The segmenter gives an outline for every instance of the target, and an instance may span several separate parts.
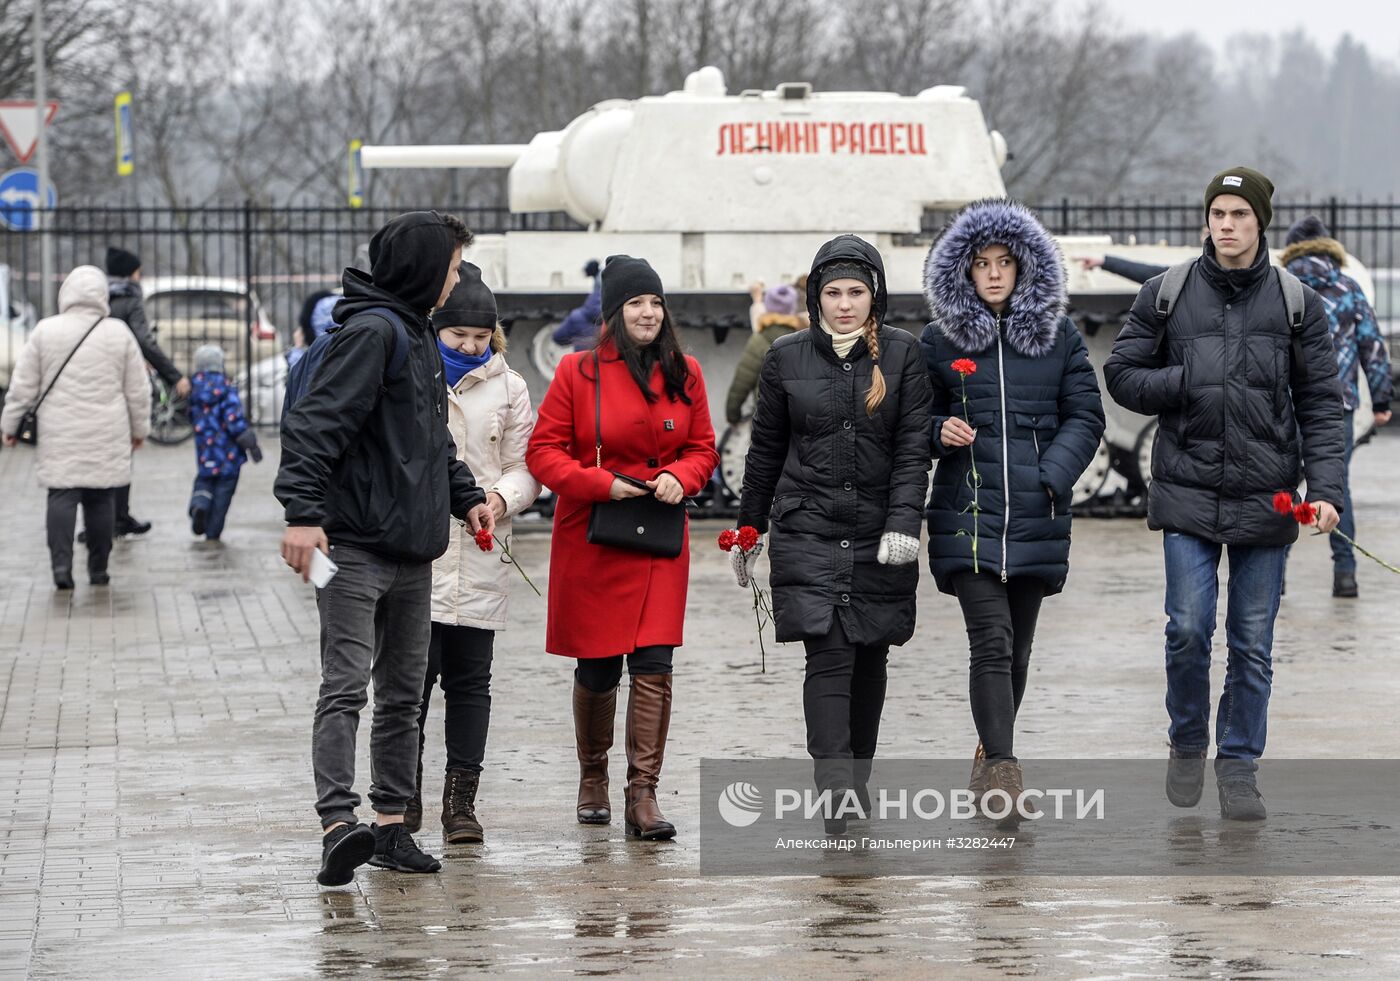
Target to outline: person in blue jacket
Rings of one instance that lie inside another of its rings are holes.
[[[192,532],[211,541],[220,540],[228,510],[237,487],[242,465],[251,456],[255,463],[262,461],[262,454],[254,431],[249,426],[237,391],[224,374],[224,353],[218,345],[203,345],[195,351],[190,410],[194,432],[198,471],[194,481],[189,509]]]
[[[593,288],[584,303],[570,312],[563,322],[553,331],[552,338],[556,344],[571,345],[574,351],[592,350],[597,338],[601,316],[601,284],[599,262],[591,259],[584,268],[584,274],[593,279]]]

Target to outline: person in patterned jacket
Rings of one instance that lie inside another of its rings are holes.
[[[1286,268],[1321,297],[1338,364],[1345,415],[1344,481],[1340,532],[1355,539],[1355,520],[1349,486],[1349,468],[1353,447],[1353,417],[1360,404],[1359,378],[1363,371],[1370,392],[1375,425],[1379,427],[1390,421],[1393,382],[1385,340],[1381,335],[1372,308],[1359,284],[1341,270],[1346,260],[1345,250],[1316,215],[1308,215],[1296,222],[1287,232],[1286,247],[1280,258]],[[1329,536],[1334,570],[1333,596],[1354,599],[1358,594],[1355,556],[1351,545],[1339,535]]]
[[[241,467],[249,456],[256,463],[261,462],[262,454],[254,431],[249,427],[236,389],[224,375],[224,353],[218,345],[205,345],[196,350],[190,405],[197,458],[197,470],[188,511],[193,533],[214,542],[220,539],[229,507],[238,483]]]

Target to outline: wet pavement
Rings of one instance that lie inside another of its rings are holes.
[[[152,534],[117,546],[111,587],[54,594],[43,543],[43,498],[25,451],[0,452],[0,688],[0,977],[448,977],[472,971],[533,975],[671,973],[681,976],[1206,977],[1400,976],[1400,882],[1392,878],[1270,878],[706,877],[699,875],[699,758],[802,754],[801,647],[769,645],[767,674],[760,674],[747,592],[736,589],[708,528],[697,528],[687,644],[677,655],[676,696],[661,804],[680,832],[675,843],[629,843],[620,828],[576,825],[569,663],[542,653],[544,603],[517,582],[512,629],[498,636],[491,735],[479,804],[488,844],[448,848],[442,875],[410,876],[363,868],[350,888],[323,891],[314,882],[319,850],[309,764],[310,720],[318,680],[314,596],[281,565],[279,511],[270,494],[275,443],[263,465],[246,467],[222,546],[193,541],[182,517],[193,467],[189,446],[142,450],[133,500],[138,514],[157,522]],[[1069,588],[1044,606],[1016,748],[1024,758],[1164,757],[1160,539],[1134,520],[1077,522]],[[1359,601],[1332,600],[1326,543],[1307,539],[1295,551],[1276,635],[1271,757],[1400,757],[1394,665],[1400,580],[1362,559]],[[880,754],[891,757],[970,758],[975,741],[966,696],[966,642],[956,604],[924,578],[916,639],[892,654]],[[1384,556],[1400,556],[1400,514],[1390,500],[1400,481],[1400,432],[1359,450],[1354,471],[1360,540]],[[547,580],[548,537],[541,525],[518,534],[517,554],[538,583]],[[428,773],[441,772],[441,700],[430,723]],[[442,853],[432,797],[421,842]],[[1206,825],[1219,821],[1208,797],[1195,814]],[[367,781],[366,723],[361,728],[361,790]],[[622,773],[621,718],[612,772]]]

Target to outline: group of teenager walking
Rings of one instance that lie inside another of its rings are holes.
[[[432,786],[421,771],[431,692],[440,683],[446,699],[441,821],[446,842],[484,840],[476,805],[487,741],[493,634],[507,624],[509,522],[547,486],[555,493],[545,651],[575,659],[572,704],[579,775],[575,820],[608,825],[616,799],[609,769],[621,675],[628,673],[622,823],[628,836],[659,841],[676,835],[658,803],[689,580],[688,526],[681,521],[678,549],[630,548],[601,534],[600,508],[645,497],[675,509],[704,488],[719,462],[700,363],[684,353],[661,278],[646,259],[611,255],[601,270],[598,343],[563,357],[535,418],[522,378],[508,367],[493,295],[462,254],[472,235],[455,217],[419,211],[392,220],[371,241],[369,273],[349,269],[322,361],[285,420],[276,493],[287,509],[283,558],[306,578],[319,548],[339,571],[320,589],[322,681],[312,733],[324,885],[348,883],[359,864],[424,873],[441,867],[414,842]],[[964,207],[930,250],[923,277],[932,320],[919,337],[885,324],[889,295],[883,260],[871,242],[843,234],[821,246],[805,279],[805,323],[764,344],[738,520],[761,533],[756,547],[730,552],[736,584],[748,589],[766,550],[777,640],[803,642],[806,742],[819,788],[868,812],[891,650],[914,637],[923,528],[936,588],[957,598],[969,638],[969,700],[977,737],[969,789],[1021,796],[1014,724],[1025,694],[1038,611],[1068,580],[1073,486],[1092,459],[1106,424],[1095,372],[1067,308],[1064,262],[1054,240],[1029,209],[1004,199]],[[1321,308],[1309,290],[1299,326],[1290,324],[1263,237],[1272,187],[1253,171],[1238,167],[1215,178],[1204,203],[1212,232],[1169,316],[1154,307],[1161,278],[1146,284],[1105,372],[1111,394],[1129,408],[1162,417],[1148,523],[1166,534],[1169,797],[1194,806],[1203,786],[1215,569],[1223,547],[1231,560],[1229,662],[1216,730],[1223,815],[1263,817],[1252,762],[1262,753],[1272,627],[1286,546],[1298,525],[1269,510],[1270,494],[1298,487],[1303,463],[1323,531],[1336,524],[1343,440],[1337,370]],[[358,823],[354,775],[356,728],[371,679],[376,693],[370,741],[372,827]],[[1284,411],[1254,411],[1282,389]],[[845,832],[846,816],[829,816],[827,831]]]

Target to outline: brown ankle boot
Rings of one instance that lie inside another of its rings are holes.
[[[573,690],[573,708],[577,753],[580,766],[580,776],[576,813],[578,822],[585,824],[609,824],[611,819],[608,776],[608,752],[613,745],[616,696],[616,688],[606,693],[593,692],[576,681]]]
[[[425,743],[420,733],[416,774],[415,791],[412,797],[406,803],[404,814],[404,822],[405,830],[412,834],[418,833],[421,828],[423,812],[422,801],[423,777],[423,765],[422,761]]]
[[[988,788],[988,767],[985,748],[980,740],[974,753],[974,761],[969,781],[968,789],[973,795],[973,805],[980,807],[981,798]]]
[[[1011,801],[1011,810],[1006,816],[998,819],[996,826],[1001,830],[1016,830],[1023,819],[1020,809],[1028,813],[1036,813],[1029,801],[1018,806],[1019,798],[1023,791],[1023,780],[1021,767],[1016,760],[997,760],[988,765],[986,791],[997,789],[1004,791]],[[999,812],[1005,805],[1005,802],[997,798],[996,807]]]
[[[656,788],[663,762],[671,712],[672,674],[631,675],[626,724],[626,749],[628,761],[625,815],[626,834],[646,840],[666,840],[674,838],[676,830],[662,815],[656,797]]]
[[[476,815],[474,807],[481,773],[464,768],[452,768],[447,771],[443,795],[442,823],[445,843],[477,843],[485,841],[483,829]]]

